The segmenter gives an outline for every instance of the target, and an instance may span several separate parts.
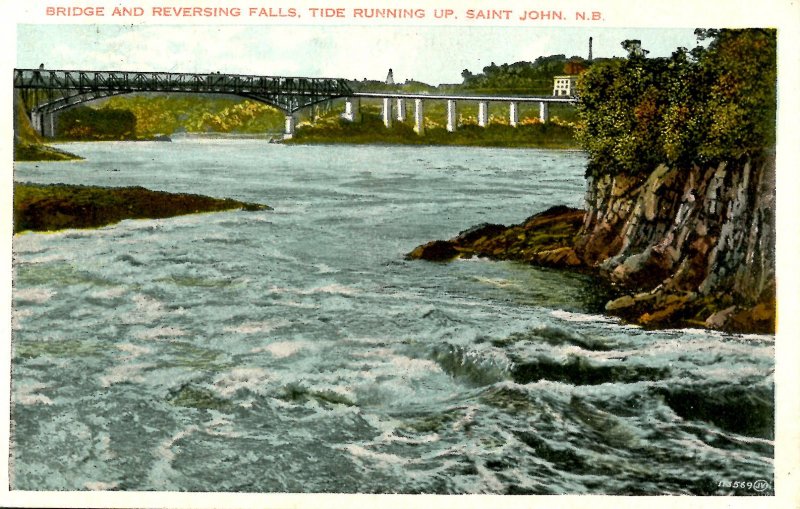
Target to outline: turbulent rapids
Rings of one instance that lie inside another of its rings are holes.
[[[555,205],[582,206],[585,157],[577,152],[498,149],[280,146],[256,140],[206,140],[187,138],[170,143],[82,143],[66,147],[86,159],[78,163],[17,163],[14,177],[20,181],[142,187],[162,191],[196,193],[271,205],[274,211],[229,212],[123,222],[98,229],[14,236],[11,488],[25,490],[144,490],[257,492],[726,494],[772,494],[774,441],[774,337],[767,335],[733,335],[697,330],[646,331],[598,314],[607,298],[587,276],[475,258],[445,264],[404,260],[404,253],[433,238],[451,238],[467,225],[485,222],[511,224]],[[763,481],[758,490],[731,489],[734,480]]]

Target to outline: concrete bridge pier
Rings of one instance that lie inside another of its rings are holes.
[[[386,128],[390,128],[392,125],[392,99],[388,97],[383,98],[382,112],[382,116],[383,122]]]
[[[43,134],[42,128],[43,120],[43,113],[34,110],[31,114],[31,124],[34,130],[41,135]]]
[[[44,113],[43,116],[42,135],[46,138],[55,138],[56,134],[56,113]]]
[[[355,98],[349,97],[345,99],[345,111],[343,115],[343,118],[351,122],[361,122],[361,114],[360,110],[361,100],[360,98]]]
[[[457,108],[455,100],[449,99],[447,102],[447,123],[446,128],[448,132],[455,132],[457,127]]]
[[[540,122],[545,123],[549,122],[549,103],[545,102],[540,102],[539,117]]]
[[[488,102],[482,101],[478,103],[478,125],[481,127],[488,127]]]
[[[519,122],[519,108],[517,102],[511,102],[509,106],[509,125],[513,127],[517,127]]]
[[[415,99],[414,122],[415,123],[414,128],[415,132],[419,135],[424,135],[425,128],[424,123],[424,108],[422,99]]]
[[[396,105],[397,110],[396,113],[396,117],[397,121],[402,122],[406,122],[406,105],[405,98],[397,98]]]
[[[285,116],[285,127],[283,135],[284,140],[292,139],[295,132],[296,120],[293,114],[289,114]]]
[[[54,138],[56,134],[56,115],[57,114],[39,110],[39,111],[34,110],[31,114],[31,123],[33,128],[37,133],[46,138]]]

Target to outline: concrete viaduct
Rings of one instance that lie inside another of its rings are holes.
[[[296,112],[313,105],[344,98],[344,118],[351,121],[359,121],[361,98],[382,99],[382,115],[384,126],[391,127],[393,120],[406,121],[406,104],[414,101],[414,129],[420,135],[424,134],[424,100],[447,100],[447,130],[451,132],[457,129],[457,102],[478,102],[478,124],[484,127],[488,125],[488,106],[490,102],[503,102],[509,105],[509,124],[515,127],[519,122],[519,103],[539,103],[539,121],[548,122],[550,103],[576,103],[576,97],[552,96],[513,96],[410,94],[395,92],[374,92],[354,91],[345,79],[246,75],[213,73],[177,73],[112,71],[50,70],[42,67],[36,69],[14,69],[14,87],[19,93],[25,109],[35,130],[47,138],[55,136],[57,115],[59,111],[86,102],[105,97],[136,92],[161,92],[235,95],[268,104],[285,112],[284,138],[291,138],[295,132]]]

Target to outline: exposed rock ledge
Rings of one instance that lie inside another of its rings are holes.
[[[563,207],[554,207],[513,226],[482,224],[465,231],[449,241],[434,241],[414,249],[406,258],[440,261],[473,256],[520,261],[534,265],[592,272],[604,277],[620,296],[605,305],[608,313],[649,328],[702,327],[738,332],[772,333],[775,329],[774,214],[774,159],[757,162],[745,160],[724,163],[708,168],[677,169],[660,166],[647,177],[605,176],[590,180],[587,198],[589,212]]]
[[[456,237],[447,241],[436,240],[418,247],[407,255],[407,259],[422,259],[432,261],[447,261],[458,257],[467,258],[477,256],[500,260],[514,260],[542,266],[557,267],[585,268],[585,264],[577,257],[573,248],[576,236],[584,220],[585,211],[563,206],[556,206],[529,218],[519,225],[509,226],[484,223],[462,232]]]

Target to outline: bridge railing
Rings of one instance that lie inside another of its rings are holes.
[[[396,92],[365,92],[354,92],[352,97],[373,98],[421,99],[426,100],[448,100],[482,102],[538,102],[561,103],[574,103],[578,100],[577,96],[549,96],[513,95],[514,96],[492,95],[450,94],[428,94]]]
[[[56,70],[40,69],[15,69],[13,87],[23,89],[94,91],[101,90],[137,91],[174,91],[209,92],[247,94],[322,95],[346,96],[353,93],[346,80],[339,78],[317,78],[249,75],[210,73],[179,73],[110,71]]]

